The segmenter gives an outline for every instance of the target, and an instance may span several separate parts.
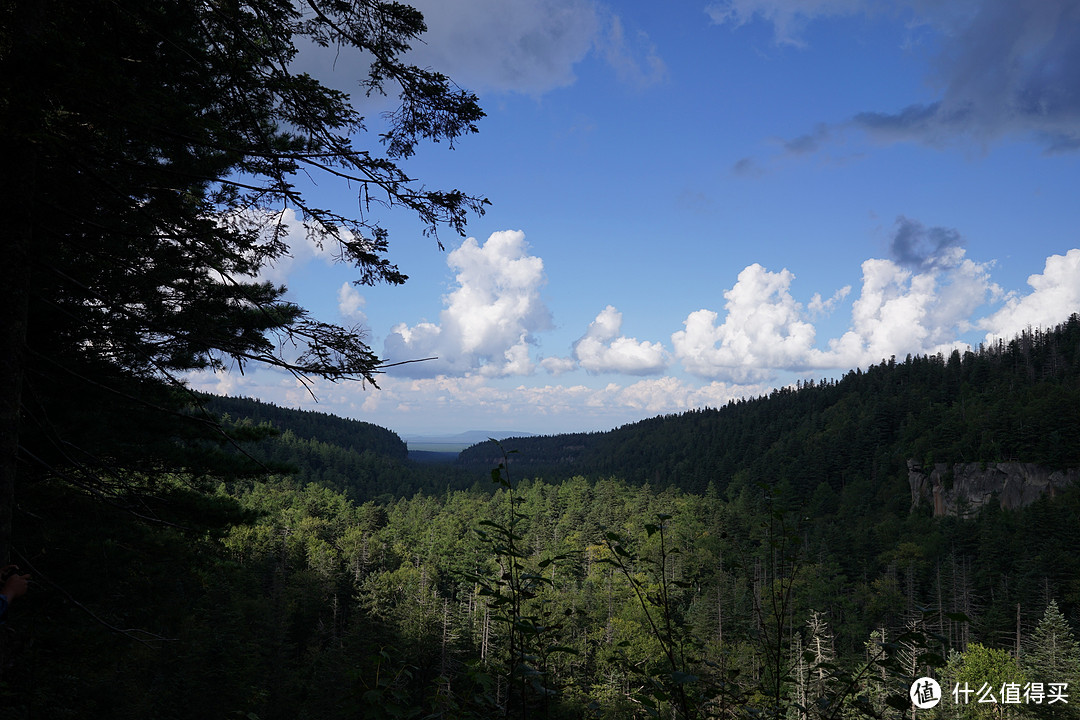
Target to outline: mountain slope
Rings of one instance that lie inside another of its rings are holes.
[[[555,480],[580,474],[592,477],[617,476],[632,482],[676,487],[695,492],[753,481],[781,482],[806,498],[823,482],[838,491],[853,480],[905,479],[908,458],[924,463],[1024,461],[1057,469],[1080,466],[1080,315],[1075,315],[1051,331],[1033,331],[973,352],[891,359],[866,370],[851,371],[838,381],[812,382],[773,391],[769,396],[731,402],[727,406],[647,419],[609,432],[506,439],[501,445],[517,452],[510,457],[517,474]],[[458,465],[475,470],[490,466],[502,456],[492,443],[481,443],[461,453]]]
[[[272,471],[290,476],[300,485],[314,483],[349,494],[356,501],[378,500],[386,502],[422,491],[438,493],[471,486],[479,476],[460,468],[419,464],[409,460],[407,446],[396,433],[371,423],[338,417],[320,412],[290,409],[253,399],[202,395],[205,410],[232,423],[255,426],[270,425],[277,433],[243,445],[243,451]]]
[[[269,423],[279,430],[289,430],[299,437],[312,439],[360,452],[370,451],[378,455],[404,460],[407,456],[406,445],[397,434],[385,428],[367,422],[344,418],[322,412],[285,408],[256,399],[222,396],[202,395],[206,410],[217,415],[228,415],[232,420],[245,419],[257,424]]]

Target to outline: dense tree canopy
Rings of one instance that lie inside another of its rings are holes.
[[[2,277],[0,428],[5,444],[0,453],[0,555],[7,556],[15,474],[59,475],[106,498],[159,470],[204,471],[203,454],[178,457],[177,437],[214,432],[203,422],[179,423],[178,374],[195,369],[264,363],[307,377],[374,379],[381,362],[353,329],[326,324],[284,298],[285,288],[255,279],[260,269],[289,252],[283,213],[294,212],[315,242],[328,243],[340,259],[357,267],[357,283],[403,283],[407,277],[384,257],[389,238],[370,206],[402,207],[417,215],[429,234],[444,225],[460,233],[469,213],[482,211],[485,200],[458,192],[427,189],[398,166],[423,140],[450,141],[474,130],[482,114],[475,97],[436,72],[411,66],[401,58],[425,29],[421,13],[405,5],[368,0],[218,0],[148,3],[135,0],[46,1],[12,0],[0,8],[0,133],[3,137],[8,203],[17,210],[7,226]],[[359,93],[398,95],[380,141],[360,145],[366,125],[349,96],[293,69],[298,48],[306,43],[361,54],[371,62],[367,76],[357,79]],[[358,206],[346,211],[315,206],[294,183],[298,172],[349,184],[358,191]]]

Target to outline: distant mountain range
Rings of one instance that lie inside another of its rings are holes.
[[[409,443],[463,443],[469,445],[474,445],[493,438],[500,440],[510,437],[535,437],[537,433],[525,433],[515,430],[469,430],[455,435],[403,435],[402,439]]]
[[[410,435],[404,437],[408,450],[408,459],[423,463],[454,463],[462,451],[479,443],[486,443],[493,439],[500,441],[509,438],[518,438],[535,437],[535,434],[516,431],[497,431],[472,430],[450,435]]]
[[[411,447],[415,445],[457,445],[463,448],[478,443],[487,441],[491,439],[500,440],[512,437],[532,437],[536,434],[526,432],[506,430],[469,430],[457,434],[439,435],[423,435],[413,434],[403,436],[403,440]]]

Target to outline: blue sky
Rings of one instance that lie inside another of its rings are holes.
[[[291,257],[265,273],[289,285],[292,297],[326,320],[361,325],[372,348],[390,362],[438,355],[437,361],[406,365],[381,376],[378,389],[356,383],[312,383],[318,405],[293,378],[266,371],[193,376],[193,386],[364,419],[405,434],[507,429],[541,433],[606,429],[647,417],[764,393],[802,378],[834,377],[894,355],[943,352],[1036,325],[1053,325],[1080,309],[1080,1],[1049,0],[1034,3],[826,0],[724,0],[672,3],[571,0],[417,0],[430,29],[413,60],[442,70],[478,95],[487,114],[477,135],[421,149],[405,169],[432,187],[455,187],[490,198],[490,211],[470,222],[468,240],[444,232],[445,252],[409,216],[388,211],[392,260],[411,278],[403,287],[353,287],[351,273],[295,234]],[[360,60],[307,53],[298,61],[326,82],[347,90],[364,69]],[[308,189],[311,196],[345,214],[355,207],[355,194],[326,183]],[[363,108],[377,126],[379,105]]]

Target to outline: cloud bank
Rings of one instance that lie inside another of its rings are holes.
[[[1030,326],[1052,327],[1080,310],[1080,248],[1048,258],[1043,273],[1030,276],[1031,294],[1006,294],[991,278],[992,263],[978,263],[966,257],[957,232],[941,228],[926,228],[917,222],[900,217],[893,247],[898,259],[871,258],[862,263],[861,289],[852,303],[850,329],[820,346],[815,343],[816,329],[812,321],[816,315],[833,310],[849,293],[850,287],[841,288],[827,301],[817,292],[805,308],[789,292],[794,275],[785,269],[774,273],[756,264],[743,269],[733,287],[725,292],[724,314],[704,308],[689,314],[682,329],[671,336],[675,356],[689,374],[706,379],[745,383],[769,381],[780,371],[805,372],[863,367],[893,356],[944,353],[967,344],[960,337],[976,328],[988,331],[987,340],[1002,336],[1009,337]],[[979,310],[989,304],[1003,302],[1003,307],[979,319]]]
[[[962,236],[955,229],[926,226],[916,220],[899,216],[890,244],[891,258],[869,258],[861,264],[861,279],[854,300],[851,286],[840,287],[827,298],[817,291],[804,306],[791,292],[795,275],[786,268],[773,272],[756,263],[742,269],[731,288],[724,290],[722,310],[704,308],[688,313],[682,329],[670,334],[671,345],[622,335],[623,314],[610,304],[601,311],[573,345],[571,357],[532,357],[543,333],[553,329],[552,317],[539,292],[546,282],[542,259],[530,254],[522,231],[494,232],[482,246],[472,237],[447,257],[448,265],[456,271],[456,288],[446,296],[438,322],[398,323],[386,339],[384,355],[390,363],[433,356],[439,359],[396,368],[395,374],[418,378],[481,376],[498,377],[533,375],[538,366],[555,376],[581,369],[591,375],[649,376],[670,372],[673,363],[689,374],[704,380],[741,384],[764,384],[783,371],[801,373],[863,367],[897,355],[942,353],[967,344],[960,338],[974,330],[1007,337],[1029,326],[1052,326],[1080,309],[1080,248],[1048,258],[1043,273],[1030,276],[1031,294],[1005,293],[991,278],[992,263],[980,263],[966,257]],[[850,324],[841,335],[819,342],[817,319],[850,304]],[[362,298],[347,284],[338,291],[342,315],[361,312]],[[992,304],[1000,305],[992,314],[980,316]]]
[[[193,373],[188,383],[198,390],[253,396],[288,407],[310,408],[350,417],[357,417],[393,428],[416,428],[459,427],[463,415],[486,427],[520,427],[524,422],[536,431],[559,432],[615,427],[648,415],[680,412],[693,407],[719,407],[732,400],[766,394],[773,388],[763,384],[743,385],[718,382],[700,383],[672,377],[646,378],[628,384],[608,383],[599,388],[578,384],[550,384],[531,386],[498,387],[482,376],[417,378],[382,377],[378,390],[357,390],[355,385],[340,385],[317,380],[308,389],[291,377],[277,381],[268,373],[260,371],[239,378],[240,382],[209,372]]]

